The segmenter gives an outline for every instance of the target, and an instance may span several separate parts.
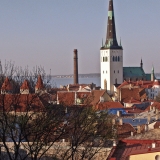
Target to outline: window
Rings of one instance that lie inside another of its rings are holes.
[[[118,55],[118,61],[120,61],[120,57]]]
[[[114,72],[115,74],[115,69]]]
[[[104,74],[104,71],[103,72]]]
[[[119,69],[118,72],[119,74]]]
[[[107,74],[107,71],[106,72]]]
[[[117,55],[115,58],[115,61],[117,61]]]
[[[104,57],[104,62],[107,62],[108,58],[106,57]]]
[[[113,61],[115,60],[113,55],[113,59],[112,57]]]

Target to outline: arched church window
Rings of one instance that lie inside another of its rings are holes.
[[[115,69],[114,72],[115,74]]]
[[[119,69],[118,72],[119,74]]]
[[[118,55],[118,61],[120,61],[120,57]]]
[[[112,59],[113,59],[113,62],[115,60],[114,55]]]
[[[115,58],[115,61],[117,61],[117,55]]]
[[[104,61],[104,56],[103,58],[103,63]]]

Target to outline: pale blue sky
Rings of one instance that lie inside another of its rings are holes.
[[[0,0],[0,58],[4,64],[5,59],[15,61],[15,64],[19,66],[30,66],[30,70],[34,65],[43,65],[48,73],[51,68],[53,74],[69,74],[73,73],[73,50],[78,48],[79,66],[79,73],[92,73],[99,72],[100,68],[99,55],[100,55],[99,51],[102,41],[102,37],[105,40],[107,21],[108,0],[13,0]],[[115,17],[118,42],[121,36],[124,53],[124,66],[139,66],[141,57],[143,58],[145,72],[150,72],[153,63],[155,68],[155,72],[160,72],[160,44],[159,40],[160,34],[160,0],[114,0]]]

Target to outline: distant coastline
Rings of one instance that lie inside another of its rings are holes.
[[[89,73],[85,74],[79,74],[79,78],[93,78],[100,77],[100,73]],[[73,74],[68,74],[70,75],[52,75],[53,78],[73,78]]]
[[[100,73],[88,73],[84,74],[79,74],[79,78],[93,78],[100,77]],[[73,78],[73,74],[69,74],[67,75],[52,75],[53,78]],[[160,73],[155,73],[155,75],[159,80],[160,77]]]

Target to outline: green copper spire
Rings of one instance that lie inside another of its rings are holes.
[[[152,73],[154,73],[154,66],[152,64]]]
[[[151,77],[151,81],[154,81],[156,78],[154,72],[154,66],[152,64],[152,68]]]

